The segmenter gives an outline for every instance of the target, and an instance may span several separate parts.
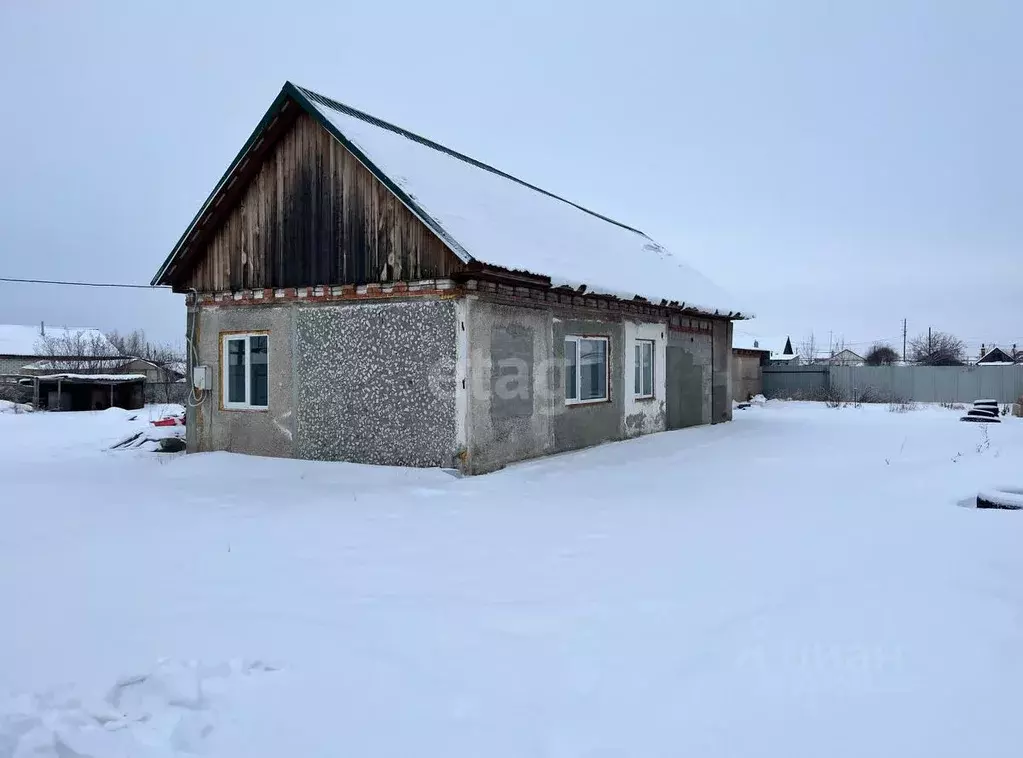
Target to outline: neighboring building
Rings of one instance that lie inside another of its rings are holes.
[[[992,365],[1012,365],[1023,360],[1023,352],[1017,350],[1016,344],[1009,348],[1003,348],[996,346],[990,346],[982,345],[981,350],[981,355],[977,362],[977,366]]]
[[[145,401],[150,402],[161,402],[180,401],[186,393],[181,385],[185,375],[183,364],[176,362],[162,365],[146,359],[128,356],[113,357],[65,359],[61,358],[49,358],[29,363],[22,367],[20,373],[31,376],[38,376],[60,372],[76,372],[88,374],[127,374],[144,377],[145,381]]]
[[[771,366],[799,366],[801,362],[800,356],[793,350],[790,337],[786,337],[782,347],[782,342],[775,340],[758,340],[758,345],[766,345],[770,350],[770,354],[766,365]],[[775,347],[780,347],[781,350],[775,351]]]
[[[731,320],[742,318],[712,284],[644,234],[398,127],[288,82],[153,279],[187,295],[189,354],[196,365],[208,367],[187,419],[188,451],[225,450],[255,454],[400,465],[456,467],[469,474],[490,471],[510,462],[667,429],[731,419]]]
[[[97,411],[115,407],[132,410],[144,407],[145,375],[59,373],[20,379],[21,384],[32,385],[33,403],[37,409],[56,411]]]
[[[865,365],[865,359],[851,350],[847,349],[843,349],[830,356],[826,361],[829,365],[846,366],[861,366]]]
[[[731,374],[732,378],[733,398],[734,402],[744,402],[758,395],[763,394],[763,382],[762,367],[767,365],[770,358],[770,350],[765,347],[761,347],[759,339],[735,334],[733,338]]]
[[[0,325],[0,375],[13,375],[24,374],[23,367],[44,357],[60,355],[62,360],[71,361],[81,358],[91,359],[103,355],[118,355],[113,346],[99,330],[87,327],[52,327],[41,324],[37,326],[13,325]]]

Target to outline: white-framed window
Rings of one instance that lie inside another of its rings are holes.
[[[608,396],[609,341],[607,337],[580,336],[565,336],[565,390],[566,404],[575,404],[608,401]]]
[[[654,396],[654,340],[636,340],[634,351],[634,395],[638,398],[650,398]]]
[[[223,353],[221,361],[221,371],[223,382],[222,406],[228,409],[265,409],[268,405],[269,334],[263,333],[225,335],[223,339]]]

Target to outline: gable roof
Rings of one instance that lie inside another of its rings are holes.
[[[235,170],[246,162],[250,148],[259,144],[275,113],[291,99],[323,126],[429,227],[464,264],[474,263],[551,278],[551,286],[586,286],[590,292],[628,299],[638,296],[654,301],[665,300],[705,312],[739,316],[727,295],[708,279],[638,230],[629,227],[407,130],[288,82],[154,279],[153,284],[169,283],[168,274],[193,230],[234,179]]]
[[[0,355],[42,357],[47,355],[45,342],[47,338],[62,342],[69,340],[76,342],[80,339],[87,352],[94,351],[96,355],[109,354],[116,354],[116,350],[100,330],[88,327],[58,327],[44,326],[45,339],[38,325],[0,325]],[[98,352],[91,350],[94,345],[99,348]]]
[[[740,350],[753,350],[768,353],[769,360],[791,360],[798,357],[796,353],[784,354],[784,345],[788,344],[789,339],[782,340],[775,338],[758,336],[735,329],[733,333],[732,348]]]
[[[977,360],[978,364],[986,363],[989,364],[993,363],[1010,364],[1015,361],[1014,351],[1010,349],[1004,349],[997,346],[994,346],[981,357]]]

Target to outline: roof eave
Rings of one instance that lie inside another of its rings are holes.
[[[279,114],[288,99],[295,99],[289,90],[289,83],[284,86],[229,166],[175,245],[150,283],[153,286],[172,284],[167,275],[181,252],[185,244],[216,200],[252,148],[258,141],[267,127]]]

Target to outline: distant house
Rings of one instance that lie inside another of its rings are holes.
[[[180,362],[163,365],[142,358],[121,355],[100,330],[89,327],[54,327],[41,324],[37,326],[15,325],[0,325],[0,385],[6,388],[5,395],[26,399],[33,382],[20,382],[20,377],[79,377],[73,381],[68,380],[68,386],[75,385],[76,408],[97,404],[83,401],[86,391],[81,377],[114,375],[135,377],[131,389],[118,389],[113,395],[114,401],[122,405],[132,399],[135,385],[144,386],[145,400],[151,402],[164,402],[180,399],[184,389],[180,385],[185,375],[184,365]],[[48,408],[48,398],[45,393],[56,386],[55,381],[44,383],[44,395],[39,401]],[[125,382],[109,380],[102,383],[106,397],[110,398],[109,388],[113,383],[119,386]],[[71,393],[61,393],[63,403],[70,402]]]
[[[15,325],[0,325],[0,375],[13,375],[26,374],[23,367],[42,358],[58,356],[66,363],[73,363],[76,370],[83,367],[84,362],[78,359],[94,359],[100,356],[117,356],[117,351],[101,331],[88,327],[52,327],[41,324],[37,326]]]
[[[1010,365],[1023,361],[1023,351],[1018,351],[1016,344],[1009,348],[1005,348],[994,346],[989,348],[985,345],[981,346],[981,356],[977,361],[977,366],[992,366],[999,365],[1003,366]]]
[[[287,82],[152,280],[185,295],[195,401],[188,406],[188,449],[382,464],[455,467],[469,474],[489,471],[515,461],[668,429],[731,420],[731,321],[744,317],[709,280],[641,232],[405,129]]]
[[[786,338],[783,344],[778,340],[760,340],[759,343],[767,345],[770,350],[770,354],[767,363],[770,366],[799,366],[801,363],[801,358],[793,349],[790,336]]]
[[[829,365],[846,366],[860,366],[865,365],[865,358],[848,349],[844,349],[831,355],[826,361]]]

